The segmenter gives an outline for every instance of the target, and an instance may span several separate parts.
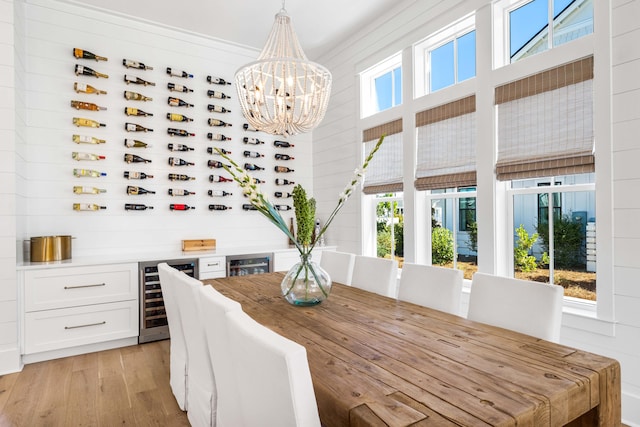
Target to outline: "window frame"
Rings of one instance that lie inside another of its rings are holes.
[[[374,115],[383,111],[387,111],[402,105],[403,100],[399,99],[399,103],[395,103],[396,93],[395,70],[400,68],[400,86],[403,80],[402,59],[402,52],[400,51],[364,71],[360,73],[360,102],[361,118],[365,118]],[[391,89],[392,107],[381,110],[377,109],[378,104],[377,99],[376,80],[389,72],[391,75],[392,85]],[[402,97],[402,86],[400,87],[401,99]]]
[[[371,198],[373,225],[375,229],[375,235],[376,237],[374,255],[372,255],[377,257],[377,222],[378,218],[377,213],[377,208],[379,203],[390,202],[392,207],[394,203],[399,203],[401,206],[396,205],[398,209],[401,209],[403,220],[404,221],[405,212],[404,203],[404,191],[394,192],[391,196],[381,196],[378,194],[369,195]],[[395,246],[395,229],[394,222],[392,219],[390,229],[392,246],[391,244],[391,256],[396,257]],[[395,215],[395,209],[394,207],[392,215]]]

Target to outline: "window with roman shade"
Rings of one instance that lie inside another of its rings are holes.
[[[475,94],[468,97],[420,112],[416,114],[417,140],[417,158],[415,188],[419,190],[427,190],[471,186],[476,185],[476,133]]]
[[[497,106],[498,126],[498,157],[496,171],[498,180],[510,180],[595,172],[593,116],[593,56],[560,66],[520,80],[495,88],[495,102]]]
[[[402,118],[394,121],[371,128],[363,131],[363,137],[365,157],[369,154],[376,144],[382,134],[386,134],[384,141],[367,168],[363,188],[364,194],[376,194],[383,193],[398,192],[403,190],[403,155],[402,132]]]

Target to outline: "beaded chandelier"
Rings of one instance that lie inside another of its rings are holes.
[[[245,118],[254,128],[270,134],[288,136],[311,131],[320,123],[325,114],[330,94],[332,78],[330,72],[324,67],[308,60],[299,43],[283,2],[283,8],[275,15],[275,21],[266,43],[257,61],[249,63],[236,72],[235,79],[239,99]]]

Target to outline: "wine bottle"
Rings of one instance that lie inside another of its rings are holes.
[[[130,139],[124,139],[124,145],[129,148],[148,148],[152,147],[152,145],[138,140]]]
[[[186,161],[183,159],[175,157],[169,157],[168,160],[168,164],[171,166],[192,166],[195,164],[194,163]]]
[[[257,208],[251,204],[243,204],[242,207],[242,209],[246,211],[253,210],[257,210]]]
[[[133,171],[124,171],[124,178],[129,179],[146,179],[153,178],[153,175],[150,175],[143,172]]]
[[[218,133],[214,134],[212,133],[208,133],[206,137],[210,140],[217,140],[221,141],[228,140],[232,140],[232,138]]]
[[[278,185],[294,185],[295,183],[295,182],[287,180],[288,179],[282,179],[278,178],[275,180],[275,184]]]
[[[246,123],[244,124],[243,125],[243,129],[247,131],[251,131],[256,132],[259,130],[247,123]]]
[[[264,142],[256,138],[243,137],[243,141],[246,145],[247,144],[257,145],[264,144]]]
[[[84,92],[82,93],[93,94],[107,94],[107,92],[106,91],[97,89],[94,87],[85,83],[78,82],[74,82],[74,89],[77,93]]]
[[[181,99],[174,97],[168,97],[168,104],[171,106],[177,106],[189,108],[195,106],[192,104],[188,103],[185,101]]]
[[[171,151],[194,151],[194,148],[188,147],[187,145],[181,144],[177,144],[169,143],[167,146],[167,148]]]
[[[97,178],[98,177],[106,176],[108,175],[104,172],[96,171],[97,170],[81,169],[73,169],[73,172],[74,176],[79,177],[93,177]]]
[[[223,197],[230,196],[233,194],[231,193],[226,191],[220,190],[208,190],[208,195],[212,197]]]
[[[275,159],[280,160],[294,160],[295,158],[291,156],[284,154],[276,153],[275,155]]]
[[[294,147],[295,145],[290,143],[286,141],[276,140],[274,140],[274,146],[284,148]]]
[[[168,173],[168,179],[171,181],[186,181],[193,180],[197,179],[195,177],[191,177],[187,175],[181,174],[170,173],[169,175]]]
[[[233,125],[230,123],[225,122],[218,119],[213,118],[209,118],[208,121],[208,126],[229,127]]]
[[[124,154],[124,161],[127,163],[151,163],[152,161],[148,159],[145,159],[140,156],[133,154],[126,153],[128,154]]]
[[[232,111],[224,107],[211,104],[208,104],[207,107],[208,111],[212,112],[225,113],[229,113]]]
[[[181,114],[173,113],[167,113],[167,117],[170,121],[183,122],[192,122],[193,120],[194,119],[188,117]]]
[[[192,209],[195,209],[195,207],[184,204],[170,204],[169,206],[170,210],[179,211],[184,211]]]
[[[166,73],[170,75],[170,76],[186,78],[193,78],[194,76],[184,71],[178,70],[172,70],[172,68],[168,67],[166,69]]]
[[[167,88],[171,91],[176,92],[185,92],[183,93],[193,92],[193,90],[183,85],[177,84],[170,82],[167,84]]]
[[[214,77],[209,75],[206,78],[207,82],[211,84],[226,85],[231,85],[231,83],[224,80],[224,79],[218,77]]]
[[[256,171],[262,170],[266,169],[255,164],[245,163],[244,165],[244,169],[247,170],[251,170]]]
[[[88,67],[83,66],[76,63],[75,68],[75,74],[78,75],[94,76],[97,78],[101,77],[103,78],[107,78],[110,77],[106,74],[101,73],[94,70]]]
[[[73,48],[73,56],[79,59],[92,59],[98,61],[108,61],[108,58],[101,56],[96,55],[93,53],[89,51],[84,50],[80,48]]]
[[[256,184],[262,184],[266,182],[266,181],[254,177],[253,179],[253,183]]]
[[[75,108],[78,110],[82,109],[87,110],[94,111],[105,110],[108,108],[104,107],[101,107],[96,104],[87,102],[79,101],[75,100],[71,100],[70,103],[71,107]]]
[[[219,161],[212,160],[208,160],[207,165],[210,168],[223,168],[224,166],[228,166],[226,167],[231,168],[231,165],[226,165]]]
[[[128,100],[145,101],[150,101],[154,100],[150,97],[147,97],[139,93],[130,91],[124,91],[124,98]]]
[[[168,194],[171,196],[182,196],[195,195],[195,192],[191,192],[185,189],[177,189],[172,188],[168,189]]]
[[[78,118],[74,117],[73,120],[73,124],[79,127],[92,127],[96,128],[101,127],[106,127],[106,124],[100,123],[94,120],[89,119],[85,118]]]
[[[290,172],[294,172],[294,170],[290,168],[283,166],[275,166],[274,168],[275,172],[286,173]]]
[[[79,135],[75,134],[73,135],[72,136],[72,141],[76,143],[77,144],[81,143],[92,144],[102,144],[107,142],[103,139],[99,139],[91,136]]]
[[[243,153],[244,157],[257,158],[264,157],[264,155],[258,152],[251,151],[245,150]]]
[[[94,211],[103,210],[107,208],[106,206],[101,206],[96,204],[80,203],[74,203],[73,205],[73,209],[77,211]]]
[[[280,191],[276,192],[275,191],[274,196],[277,198],[288,198],[292,197],[292,195],[291,193],[283,192],[278,192]]]
[[[102,155],[98,155],[90,153],[76,152],[72,152],[72,158],[77,161],[84,160],[96,161],[97,160],[104,160],[106,157]]]
[[[218,175],[210,175],[209,177],[209,181],[212,182],[231,182],[234,180],[232,179],[228,178]]]
[[[277,210],[282,211],[287,211],[292,209],[293,208],[289,205],[276,204],[272,206]]]
[[[149,128],[147,128],[138,124],[128,122],[126,123],[125,124],[125,130],[128,132],[153,132],[153,129]]]
[[[153,67],[149,66],[144,65],[146,64],[140,62],[127,59],[123,59],[122,64],[127,68],[134,68],[144,70],[153,70]]]
[[[222,92],[211,90],[207,90],[207,96],[211,98],[222,99],[231,99],[231,97]]]
[[[127,116],[142,116],[146,117],[149,116],[153,116],[153,114],[151,113],[146,112],[137,108],[131,107],[125,107],[124,111]]]
[[[291,247],[295,246],[295,243],[292,237],[295,239],[294,222],[293,216],[290,220],[289,230],[290,234],[291,237],[289,237],[288,242]]]
[[[133,210],[137,211],[150,209],[154,209],[153,206],[150,206],[142,204],[132,204],[128,203],[124,205],[124,209],[127,210]]]
[[[96,187],[78,186],[74,186],[72,191],[76,194],[97,194],[106,193],[106,189],[101,189]]]
[[[155,191],[149,190],[146,189],[138,186],[127,186],[126,191],[127,195],[134,195],[151,194],[155,194]]]
[[[232,207],[224,205],[218,204],[209,204],[209,207],[208,205],[209,210],[225,210],[232,209]]]
[[[184,137],[195,136],[195,133],[191,133],[186,130],[183,129],[169,128],[168,127],[167,131],[170,136],[179,136]]]
[[[210,154],[220,154],[216,151],[214,151],[213,147],[207,147],[207,153]],[[222,148],[218,148],[222,154],[228,155],[232,154],[232,152],[224,149]]]
[[[150,82],[142,79],[138,77],[126,74],[124,76],[124,80],[126,84],[136,84],[146,86],[153,86],[157,85],[153,82]]]

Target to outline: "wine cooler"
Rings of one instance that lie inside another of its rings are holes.
[[[198,277],[198,259],[181,259],[177,260],[172,260],[139,262],[139,269],[140,307],[140,329],[138,342],[142,343],[161,340],[169,338],[169,331],[157,266],[160,263],[165,262],[172,267],[182,271],[186,274],[192,277]]]
[[[232,256],[226,256],[227,270],[227,276],[238,276],[267,273],[273,271],[273,254],[269,253],[262,254],[256,254]]]

